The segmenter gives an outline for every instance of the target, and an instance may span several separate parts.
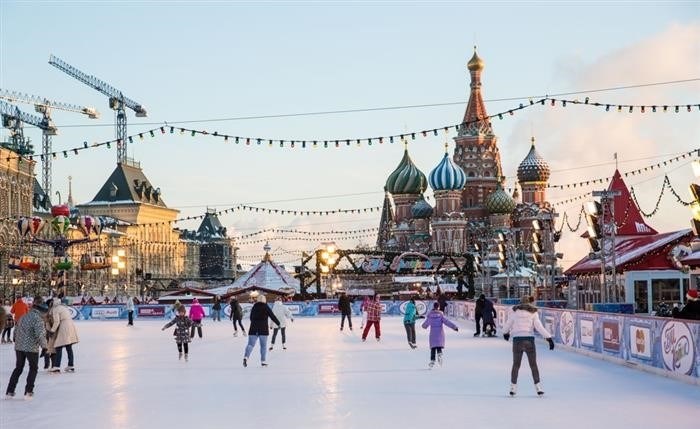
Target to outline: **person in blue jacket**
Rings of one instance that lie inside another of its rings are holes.
[[[403,323],[405,328],[408,342],[409,346],[413,349],[417,347],[416,343],[416,339],[415,322],[417,315],[417,311],[414,298],[411,298],[409,302],[405,306]]]

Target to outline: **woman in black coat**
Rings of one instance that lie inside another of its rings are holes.
[[[241,306],[237,299],[232,297],[230,301],[230,319],[232,320],[234,329],[234,336],[238,336],[238,325],[240,327],[244,337],[246,332],[242,324],[243,311]]]
[[[246,347],[242,366],[247,367],[247,361],[258,339],[260,343],[261,357],[261,364],[263,367],[267,366],[266,359],[267,345],[267,339],[269,335],[268,318],[272,320],[279,328],[280,322],[266,303],[266,297],[261,294],[251,309],[250,316],[251,323],[248,332],[248,343]]]

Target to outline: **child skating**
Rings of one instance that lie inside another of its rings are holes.
[[[458,327],[452,322],[444,316],[443,312],[439,310],[439,303],[435,302],[433,305],[433,309],[426,315],[426,319],[421,326],[425,329],[430,327],[429,339],[430,351],[430,360],[429,367],[433,368],[435,365],[436,356],[438,365],[441,366],[443,361],[442,355],[442,351],[445,345],[445,337],[443,325],[446,325],[456,331],[458,331]]]
[[[165,325],[162,329],[162,331],[176,324],[175,334],[174,336],[179,354],[179,359],[182,359],[183,355],[183,348],[184,352],[185,361],[188,361],[188,344],[191,340],[190,333],[190,329],[193,325],[192,320],[187,317],[185,305],[177,308],[177,313],[176,317]]]

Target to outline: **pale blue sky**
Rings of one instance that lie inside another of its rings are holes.
[[[96,107],[103,115],[97,123],[108,124],[114,119],[105,97],[47,64],[51,52],[88,73],[105,80],[148,108],[149,118],[129,117],[129,134],[150,128],[142,123],[460,101],[468,96],[466,65],[475,42],[485,63],[483,97],[490,99],[700,77],[700,48],[697,41],[700,7],[696,2],[596,3],[557,4],[553,3],[323,3],[131,2],[4,2],[0,3],[0,87]],[[326,209],[381,206],[383,183],[402,157],[400,144],[356,148],[304,150],[226,145],[221,139],[165,136],[129,145],[129,155],[138,158],[151,182],[162,189],[164,201],[187,216],[201,213],[207,205],[221,209],[240,203],[377,191],[368,195],[259,205],[275,208]],[[504,171],[510,177],[527,151],[531,131],[537,136],[539,149],[554,170],[609,161],[616,150],[624,160],[697,148],[700,131],[697,113],[662,119],[614,118],[615,138],[607,140],[604,132],[571,144],[572,137],[614,119],[602,112],[537,108],[493,124],[500,139]],[[394,134],[460,122],[465,106],[452,106],[336,115],[194,124],[195,128],[241,135],[290,139],[321,139]],[[115,166],[116,150],[97,149],[54,161],[54,189],[66,191],[68,174],[74,177],[74,197],[81,202],[90,201]],[[249,232],[258,227],[297,225],[307,229],[351,229],[377,226],[378,215],[294,219],[275,215],[253,218],[248,212],[221,217],[231,231]],[[656,89],[622,91],[590,95],[602,101],[624,103],[699,103],[700,87],[697,83]],[[97,127],[64,127],[53,143],[58,150],[113,138],[113,126]],[[440,161],[444,136],[418,140],[408,147],[416,163],[427,174]],[[687,227],[689,214],[670,202],[650,223],[663,229]],[[611,166],[552,175],[552,182],[564,182],[612,174]],[[89,125],[95,123],[77,115],[55,112],[56,125]],[[647,182],[648,199],[640,185],[640,197],[650,209],[661,178]],[[671,179],[683,190],[691,176],[687,167]],[[490,114],[516,105],[514,101],[487,103]],[[272,242],[273,248],[298,249],[314,243]],[[243,253],[260,254],[260,244],[243,248]],[[38,146],[40,135],[35,128],[26,131]],[[578,191],[553,193],[559,200]],[[566,257],[570,261],[583,254],[584,248]],[[632,129],[637,136],[622,142]],[[638,139],[653,141],[649,145],[637,144]],[[620,168],[643,166],[646,161]]]

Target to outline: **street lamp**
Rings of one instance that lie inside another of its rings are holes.
[[[337,248],[334,242],[326,242],[321,244],[322,248],[318,249],[316,254],[317,260],[317,266],[319,275],[326,274],[331,274],[338,260]],[[320,288],[321,284],[319,280],[317,284],[317,293],[320,297]]]
[[[116,254],[112,256],[112,264],[111,273],[115,278],[116,282],[119,282],[121,276],[126,270],[126,253],[125,249],[117,249]],[[118,293],[119,288],[115,286],[115,293],[119,294]],[[125,290],[129,286],[125,284]]]

